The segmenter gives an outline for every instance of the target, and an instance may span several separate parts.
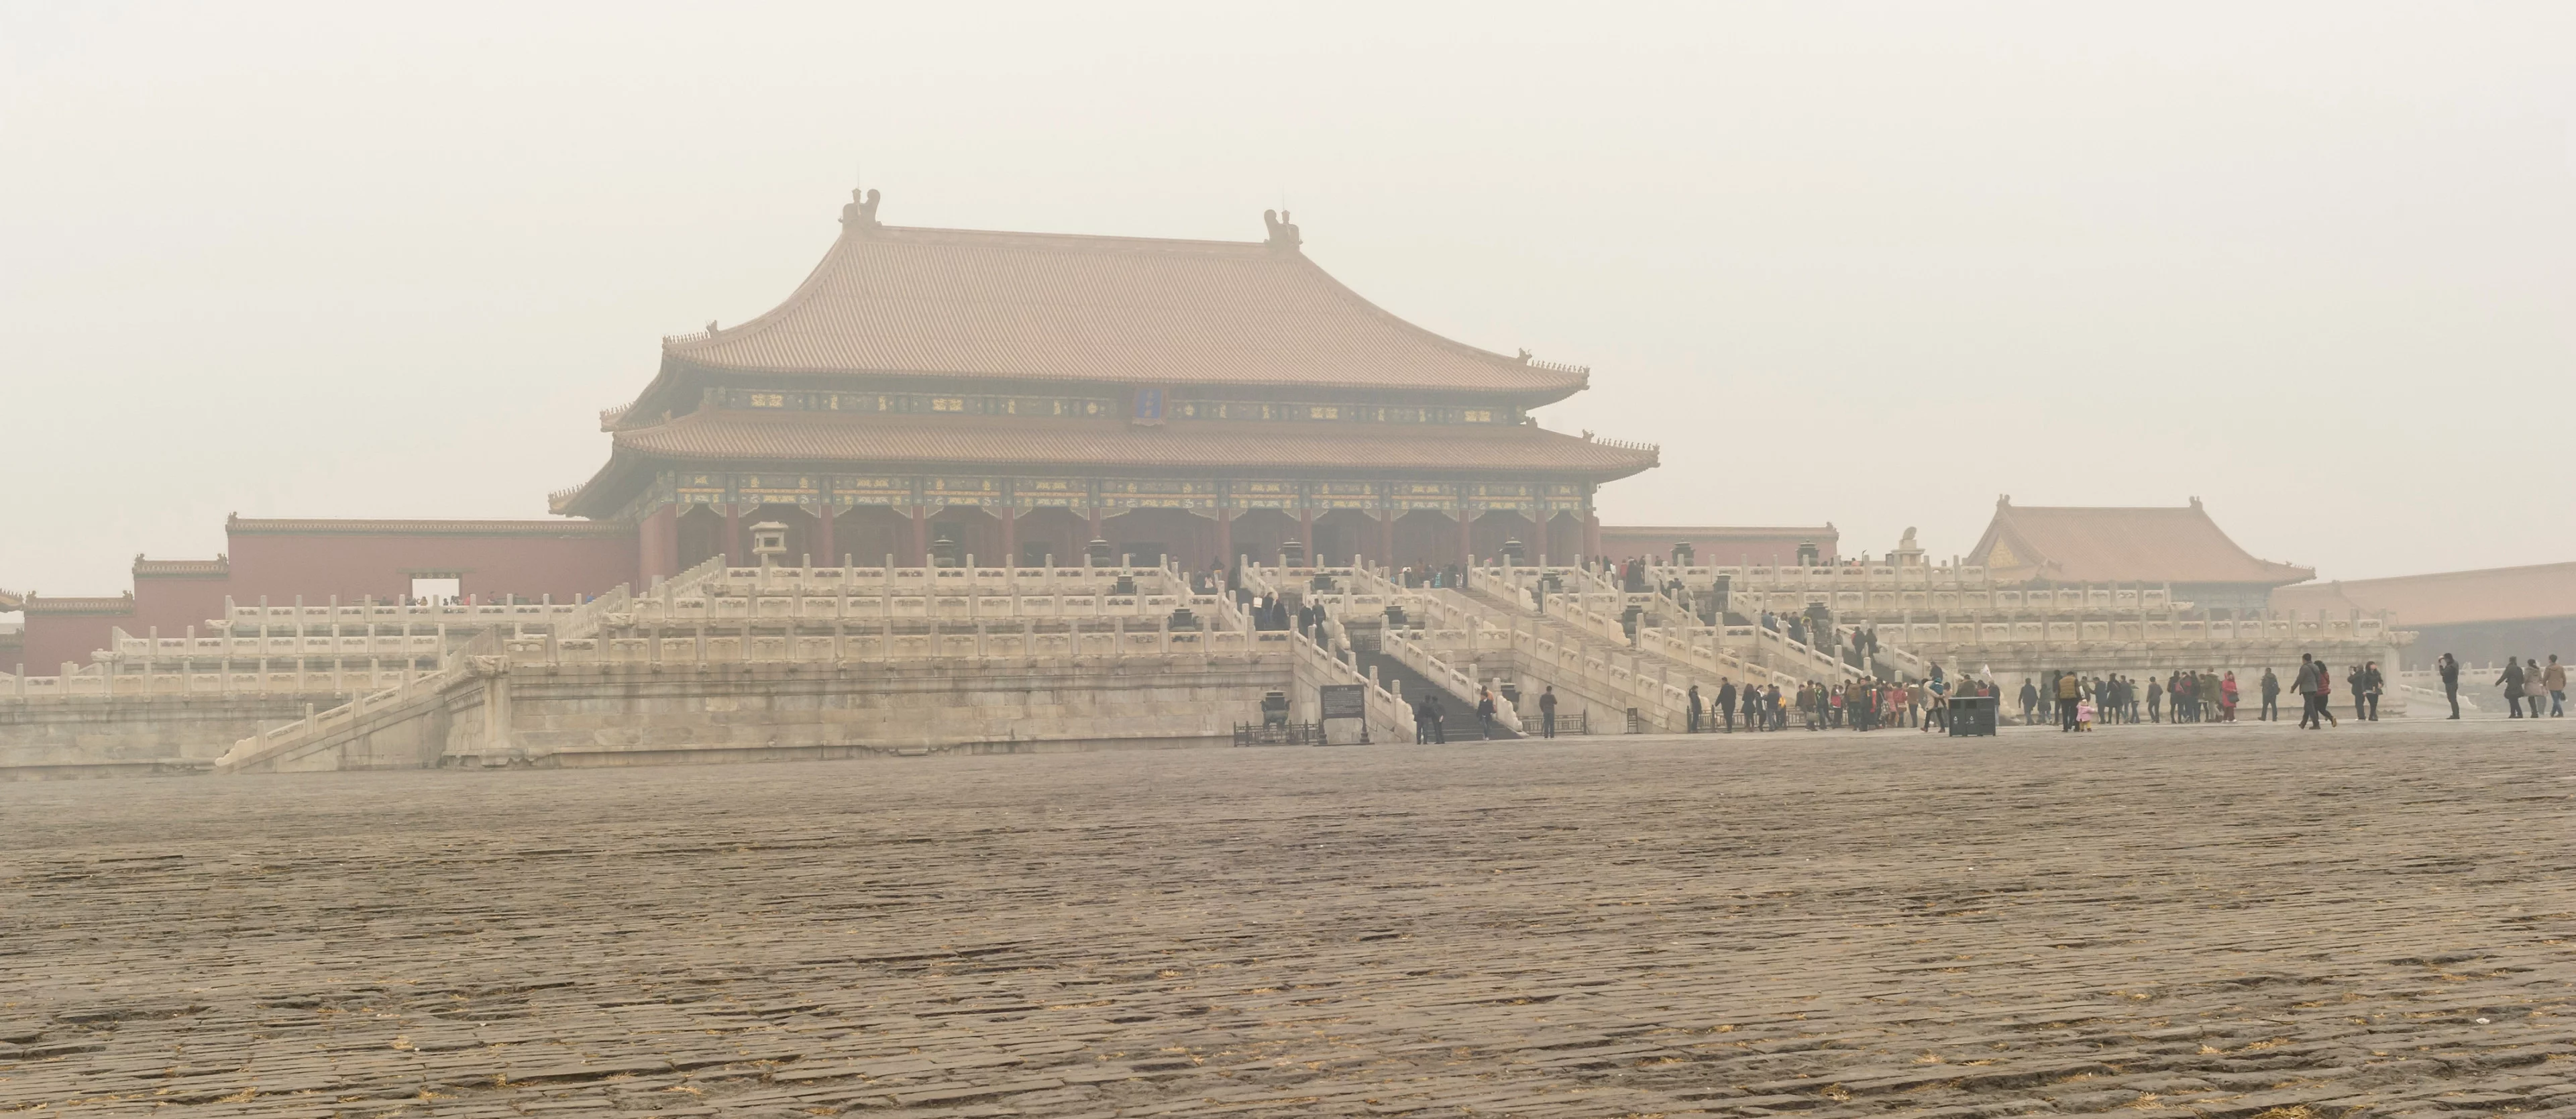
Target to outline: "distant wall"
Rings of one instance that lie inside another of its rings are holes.
[[[274,605],[327,603],[334,595],[351,604],[368,597],[391,602],[409,594],[414,577],[451,576],[460,580],[462,593],[489,601],[509,596],[570,602],[640,580],[638,539],[635,525],[584,521],[467,521],[251,520],[235,518],[227,522],[228,555],[211,561],[136,560],[131,599],[42,599],[31,603],[21,650],[0,663],[1,671],[23,662],[31,674],[52,675],[65,662],[88,664],[92,652],[107,648],[116,627],[136,636],[180,636],[223,615],[226,598],[253,606],[264,596]]]
[[[1810,528],[1695,526],[1604,526],[1600,530],[1603,554],[1615,560],[1638,556],[1669,557],[1676,543],[1687,541],[1694,547],[1696,562],[1708,566],[1796,564],[1801,543],[1813,543],[1826,563],[1836,559],[1839,533],[1830,526]]]
[[[346,522],[346,529],[323,522],[295,522],[318,527],[299,530],[252,528],[239,521],[230,531],[231,596],[245,605],[264,595],[279,605],[299,595],[316,604],[335,594],[350,602],[369,596],[390,600],[407,594],[416,575],[450,573],[461,580],[463,593],[490,600],[506,595],[572,601],[638,579],[638,545],[633,525],[600,526],[590,522],[481,522],[491,528],[387,529],[369,527],[387,522]]]

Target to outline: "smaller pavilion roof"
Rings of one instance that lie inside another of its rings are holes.
[[[2576,562],[2360,580],[2343,580],[2275,589],[2271,595],[2272,607],[2279,610],[2390,612],[2400,625],[2432,626],[2576,616]]]
[[[2007,497],[1999,498],[1993,520],[1967,562],[1986,566],[1999,578],[2078,583],[2256,583],[2277,586],[2315,578],[2313,569],[2264,560],[2247,553],[2217,526],[2195,496],[2186,507],[2015,507]]]

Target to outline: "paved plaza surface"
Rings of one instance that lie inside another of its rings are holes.
[[[2414,721],[2304,734],[2283,726],[2010,730],[1996,740],[1951,740],[1907,732],[1582,739],[1485,745],[1167,751],[560,772],[431,772],[0,785],[0,1113],[235,1115],[1189,1115],[2120,1114],[2299,1117],[2576,1111],[2576,725]]]

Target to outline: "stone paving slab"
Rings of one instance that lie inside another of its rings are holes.
[[[2328,1119],[2351,1114],[2576,1114],[2576,735],[2557,723],[2120,729],[1958,741],[1900,731],[1283,750],[971,757],[584,772],[430,772],[0,785],[0,1112],[206,1116],[850,1115],[879,1116],[2003,1116],[2094,1113]]]

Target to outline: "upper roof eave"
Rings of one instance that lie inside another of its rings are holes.
[[[1290,243],[1186,240],[879,226],[870,203],[864,216],[845,211],[843,231],[802,283],[780,305],[735,327],[664,339],[663,353],[709,370],[785,375],[970,376],[1114,383],[1263,385],[1515,393],[1556,400],[1585,386],[1586,371],[1513,358],[1448,339],[1394,316],[1342,285]]]

